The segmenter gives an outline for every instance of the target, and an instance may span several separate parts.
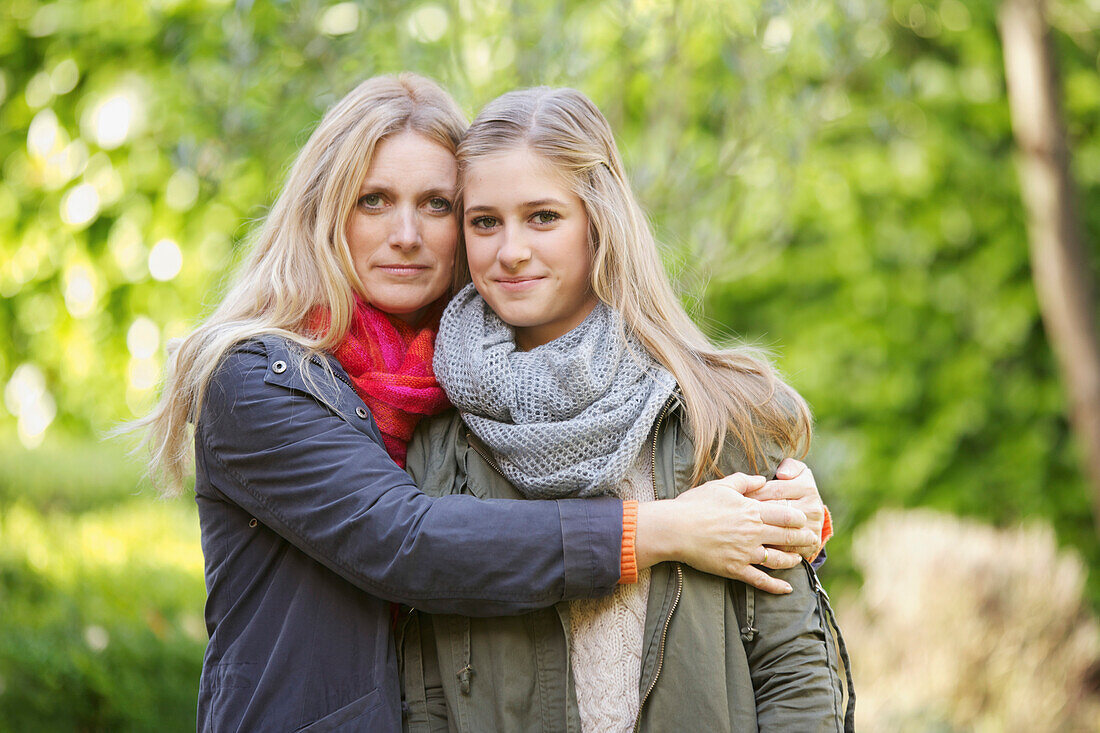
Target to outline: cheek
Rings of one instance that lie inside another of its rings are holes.
[[[347,226],[345,233],[352,259],[356,261],[366,258],[378,247],[383,238],[379,228],[367,217],[353,215]]]
[[[569,279],[573,282],[588,285],[591,279],[592,261],[592,254],[588,242],[587,222],[583,227],[577,227],[571,234],[568,247],[562,247],[561,250],[566,256],[562,263],[568,268],[571,276]]]
[[[427,240],[430,248],[436,256],[449,262],[453,262],[458,240],[458,231],[457,224],[453,219],[433,220],[429,225]]]
[[[467,234],[465,239],[466,243],[466,248],[467,262],[472,278],[479,278],[485,274],[492,261],[492,251],[489,245],[483,241],[483,238]]]

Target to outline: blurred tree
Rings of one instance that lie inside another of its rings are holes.
[[[1032,268],[1044,323],[1058,357],[1070,398],[1069,415],[1082,446],[1084,465],[1092,483],[1094,521],[1100,533],[1100,342],[1097,338],[1095,313],[1096,305],[1094,278],[1082,237],[1062,115],[1060,83],[1046,19],[1043,0],[1005,0],[1000,16],[1010,106],[1015,134],[1019,149],[1021,190],[1029,211]]]

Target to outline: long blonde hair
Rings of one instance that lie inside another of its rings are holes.
[[[561,172],[582,201],[590,222],[589,237],[593,260],[591,286],[597,297],[622,314],[625,326],[635,334],[651,355],[673,373],[682,391],[687,412],[687,427],[694,442],[695,480],[713,476],[729,434],[742,444],[754,470],[764,470],[755,460],[764,453],[765,442],[773,442],[788,452],[804,455],[811,438],[811,414],[802,397],[778,377],[769,363],[757,352],[748,348],[716,349],[683,309],[663,268],[653,234],[629,184],[610,126],[596,106],[582,93],[573,89],[540,87],[506,93],[488,104],[475,118],[458,149],[460,185],[472,161],[524,145]],[[456,270],[456,279],[467,275],[465,261]]]
[[[235,282],[212,314],[186,338],[169,345],[165,379],[157,405],[148,415],[126,426],[123,431],[144,430],[142,445],[149,450],[149,475],[166,496],[181,493],[192,450],[188,421],[197,422],[206,389],[222,358],[233,345],[256,336],[276,334],[299,344],[303,355],[298,367],[305,374],[305,359],[338,345],[350,328],[355,296],[367,297],[354,266],[344,230],[377,146],[383,138],[410,129],[454,153],[468,122],[455,102],[437,83],[418,75],[406,73],[368,78],[329,109],[297,157],[282,190],[251,243],[250,254],[236,274]],[[321,333],[310,324],[318,308],[327,309],[330,317],[328,329]]]

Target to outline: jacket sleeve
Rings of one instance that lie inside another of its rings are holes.
[[[851,696],[850,683],[846,691],[841,669],[847,665],[846,654],[841,653],[843,642],[832,626],[831,610],[810,564],[803,560],[801,565],[786,570],[768,571],[772,576],[786,580],[793,588],[791,594],[775,595],[742,585],[746,600],[744,628],[749,632],[746,648],[756,702],[759,731],[845,731],[845,691]],[[764,462],[768,476],[773,476],[783,452],[777,445],[765,445]]]
[[[792,585],[793,592],[785,595],[773,595],[745,586],[748,606],[751,610],[745,625],[752,628],[752,640],[745,643],[756,702],[758,727],[760,731],[845,731],[845,693],[851,696],[850,688],[846,690],[841,668],[847,661],[842,661],[841,644],[829,624],[827,601],[819,592],[811,567],[805,561],[799,566],[783,571],[770,571],[773,576],[782,578]]]
[[[459,495],[430,498],[419,491],[408,475],[392,461],[379,441],[336,413],[309,392],[269,382],[267,355],[240,349],[227,356],[210,383],[196,430],[196,450],[203,451],[204,464],[216,489],[296,547],[370,594],[434,612],[482,616],[518,613],[569,599],[609,593],[618,581],[623,508],[619,500],[487,501]]]

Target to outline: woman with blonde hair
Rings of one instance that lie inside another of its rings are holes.
[[[400,468],[415,423],[449,405],[430,368],[439,313],[451,292],[457,236],[455,151],[467,123],[451,98],[430,79],[405,74],[367,79],[328,111],[299,154],[234,283],[212,314],[170,352],[162,397],[151,414],[139,422],[152,453],[150,468],[169,494],[180,494],[192,446],[207,591],[206,621],[209,634],[198,698],[199,730],[399,730],[402,718],[390,603],[477,616],[525,611],[568,599],[606,595],[624,578],[624,561],[644,566],[672,558],[736,576],[746,571],[748,557],[763,543],[814,547],[818,542],[799,510],[749,501],[736,491],[755,484],[744,476],[710,483],[673,501],[637,513],[615,497],[594,501],[484,502],[461,496],[427,498]],[[773,565],[790,564],[792,555],[772,549]],[[787,482],[816,497],[809,478]]]
[[[684,312],[665,275],[648,225],[632,194],[609,125],[592,102],[576,90],[539,88],[506,93],[486,106],[469,128],[458,152],[465,247],[472,283],[456,294],[442,317],[434,361],[437,376],[458,411],[423,423],[409,446],[409,470],[427,494],[467,493],[482,498],[556,499],[615,496],[642,506],[677,495],[702,479],[736,471],[773,474],[783,453],[805,449],[810,441],[811,419],[803,399],[752,351],[714,348]],[[619,586],[609,597],[573,601],[520,617],[491,620],[419,614],[407,624],[401,637],[411,730],[478,731],[768,730],[787,731],[836,730],[853,725],[846,655],[825,596],[809,563],[772,574],[794,588],[788,595],[759,594],[750,586],[666,562],[638,574],[638,583]]]

